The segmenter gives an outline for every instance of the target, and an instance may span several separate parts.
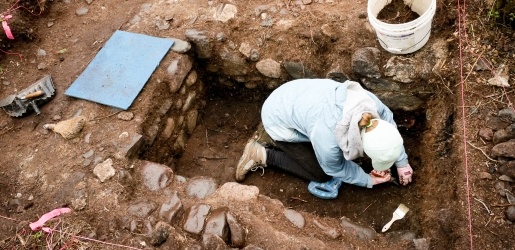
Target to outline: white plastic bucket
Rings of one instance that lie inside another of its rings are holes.
[[[376,32],[379,42],[384,49],[395,54],[406,54],[414,52],[423,47],[427,42],[430,36],[432,20],[436,11],[436,0],[403,0],[406,5],[411,4],[411,9],[420,16],[416,19],[406,23],[396,24],[391,24],[383,22],[377,19],[377,14],[388,4],[393,0],[368,0],[367,10],[369,21]]]

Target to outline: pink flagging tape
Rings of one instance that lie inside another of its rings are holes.
[[[71,209],[69,208],[59,208],[52,210],[52,211],[45,214],[37,221],[29,224],[30,228],[35,231],[42,227],[47,221],[62,214],[71,212]]]
[[[14,37],[8,24],[7,21],[8,20],[13,17],[11,16],[13,15],[2,16],[2,26],[7,37],[12,40],[14,39]]]

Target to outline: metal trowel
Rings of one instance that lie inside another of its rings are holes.
[[[409,210],[410,209],[403,204],[400,204],[398,208],[394,211],[392,219],[383,227],[382,232],[386,232],[390,227],[393,223],[395,221],[404,218],[404,217]]]
[[[40,114],[39,106],[47,102],[53,97],[55,92],[55,88],[50,75],[47,75],[30,86],[24,89],[16,94],[9,96],[0,100],[0,107],[8,114],[13,117],[19,117],[26,113],[27,111],[32,110],[38,114]]]

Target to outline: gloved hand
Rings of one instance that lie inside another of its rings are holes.
[[[406,185],[412,181],[413,170],[411,166],[408,163],[407,165],[403,167],[397,168],[397,171],[399,178],[400,183],[405,186]]]
[[[370,174],[371,177],[373,182],[373,185],[381,184],[382,183],[389,182],[391,179],[391,174],[389,170],[385,171],[380,171],[372,170]]]

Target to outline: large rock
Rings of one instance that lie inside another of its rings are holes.
[[[413,81],[417,76],[416,62],[414,59],[405,57],[394,56],[389,59],[385,67],[385,76],[393,76],[394,80],[405,83],[409,83]]]
[[[207,216],[211,210],[211,206],[206,204],[202,204],[200,203],[201,204],[196,204],[189,208],[187,212],[186,213],[186,217],[183,224],[183,229],[187,232],[195,234],[200,234],[204,228],[204,224]]]
[[[281,64],[271,59],[265,59],[260,61],[256,64],[256,66],[257,70],[262,74],[265,76],[272,78],[279,78],[281,74]]]
[[[203,59],[207,59],[212,57],[212,45],[210,41],[210,39],[203,31],[199,31],[195,29],[188,29],[185,33],[186,38],[192,42],[195,46],[196,51],[198,58]]]
[[[283,65],[285,69],[291,77],[295,79],[310,78],[317,78],[316,74],[313,72],[308,68],[307,68],[301,63],[289,61],[284,61]]]
[[[303,216],[298,212],[294,210],[290,209],[287,209],[283,212],[285,216],[295,227],[302,229],[303,228],[305,224],[305,220]]]
[[[171,179],[173,179],[173,172],[168,166],[152,162],[144,161],[141,170],[141,174],[143,182],[143,185],[152,191],[157,191],[163,189],[169,185]]]
[[[228,211],[228,207],[223,207],[212,210],[212,211],[207,218],[205,227],[204,232],[204,234],[212,234],[216,235],[226,242],[228,242],[229,238],[229,226],[226,219],[226,215]]]
[[[198,198],[199,199],[203,199],[208,196],[215,192],[218,186],[215,179],[208,177],[195,177],[190,180],[186,188],[186,194],[190,197]]]
[[[373,228],[361,226],[357,224],[356,224],[347,218],[346,217],[342,217],[341,222],[341,226],[344,233],[350,233],[350,234],[355,236],[359,239],[365,241],[370,241],[374,240],[377,236],[377,234]]]
[[[377,78],[381,77],[381,73],[379,65],[379,57],[381,53],[379,49],[372,47],[362,48],[357,50],[352,56],[352,70],[359,75],[371,78]]]
[[[174,218],[182,212],[183,205],[176,191],[175,190],[170,197],[167,197],[167,201],[162,204],[159,211],[159,217],[164,220],[164,221],[169,223],[173,221]]]
[[[246,243],[246,231],[243,227],[233,215],[229,212],[227,212],[226,215],[226,220],[230,229],[230,241],[232,245],[232,246],[240,248],[244,247]]]
[[[175,59],[171,62],[167,68],[167,79],[169,83],[170,91],[171,93],[175,93],[181,88],[185,78],[188,75],[192,68],[192,60],[186,55],[181,55]]]
[[[515,139],[512,139],[512,140],[495,145],[492,149],[492,155],[495,157],[500,157],[515,158]]]

